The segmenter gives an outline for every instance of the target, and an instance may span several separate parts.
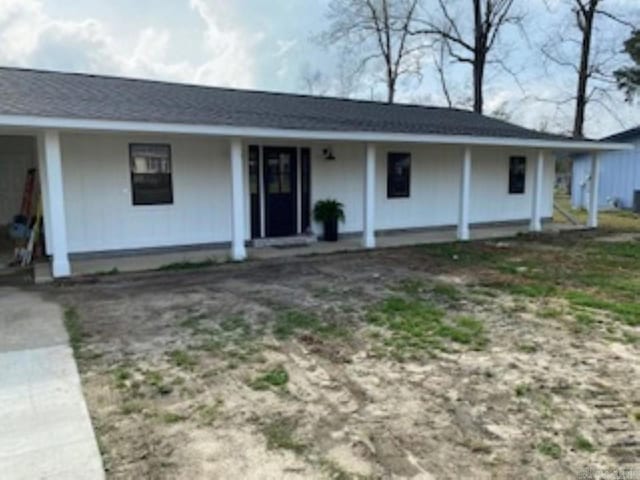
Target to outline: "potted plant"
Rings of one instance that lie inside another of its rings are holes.
[[[338,237],[338,221],[344,222],[345,218],[344,211],[344,207],[342,203],[334,199],[327,199],[316,202],[313,213],[315,221],[323,223],[324,234],[323,239],[326,241],[337,241]]]

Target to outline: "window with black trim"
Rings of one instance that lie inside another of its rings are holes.
[[[411,153],[388,153],[387,162],[387,198],[401,198],[410,196],[410,177],[411,157]]]
[[[509,168],[509,194],[525,194],[526,172],[526,157],[518,156],[510,157]]]
[[[171,149],[169,144],[130,144],[130,163],[133,205],[148,205],[173,204],[171,164]]]

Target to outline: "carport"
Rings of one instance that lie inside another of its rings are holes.
[[[39,183],[37,145],[36,139],[33,135],[19,134],[8,132],[0,132],[0,270],[6,271],[10,270],[9,265],[14,256],[15,241],[9,235],[9,228],[16,215],[23,214],[30,220],[35,214],[38,200]],[[34,170],[33,192],[29,201],[28,212],[20,212],[23,208],[23,199],[27,175],[30,170]]]

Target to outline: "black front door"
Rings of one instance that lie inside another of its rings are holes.
[[[297,166],[296,148],[286,147],[263,147],[264,164],[265,217],[266,237],[272,237],[293,235],[297,234],[297,194],[296,190]]]

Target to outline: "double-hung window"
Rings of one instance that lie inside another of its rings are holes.
[[[509,160],[509,194],[525,194],[526,172],[526,158],[521,156],[512,156]]]
[[[171,157],[171,149],[169,144],[130,144],[130,164],[133,205],[173,204]]]
[[[387,162],[387,198],[401,198],[410,196],[410,180],[411,158],[410,153],[388,153]]]

